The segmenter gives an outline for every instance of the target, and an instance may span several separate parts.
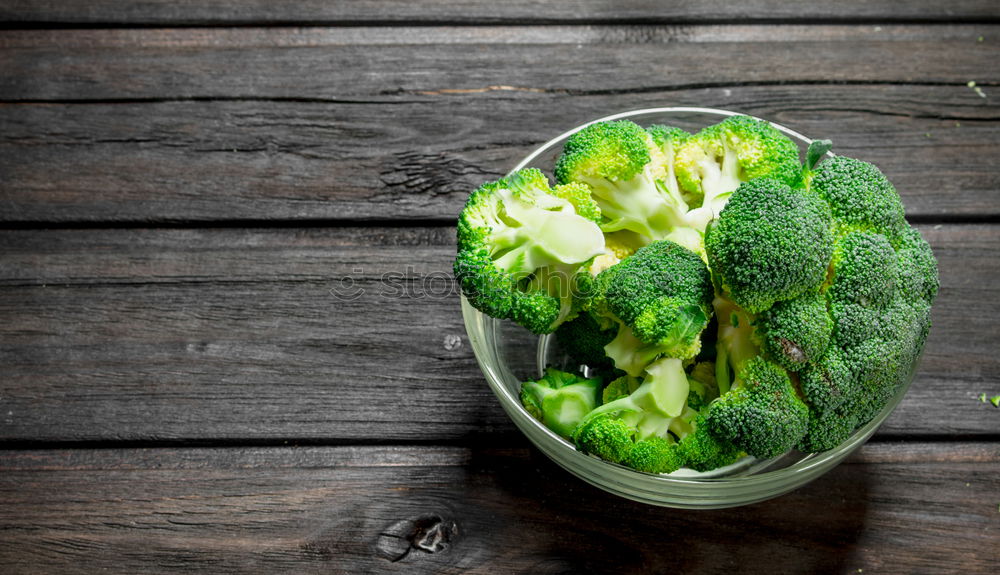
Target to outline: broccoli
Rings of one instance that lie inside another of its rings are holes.
[[[711,278],[705,263],[694,253],[666,239],[644,247],[628,258],[600,273],[596,280],[599,291],[594,307],[597,314],[610,315],[631,328],[638,340],[662,349],[662,353],[672,357],[687,358],[695,356],[700,348],[700,334],[708,323],[713,295]]]
[[[572,279],[580,265],[605,252],[604,237],[596,222],[599,217],[599,210],[583,189],[577,186],[551,188],[543,173],[534,169],[524,169],[498,181],[485,184],[470,195],[459,217],[458,226],[458,249],[453,271],[469,303],[487,315],[501,319],[510,319],[536,333],[550,333],[572,313]]]
[[[828,312],[826,299],[819,293],[807,293],[796,298],[777,302],[770,308],[758,314],[754,328],[765,354],[788,370],[797,372],[810,363],[818,360],[824,356],[832,336],[833,322]]]
[[[701,250],[701,234],[690,227],[686,217],[688,206],[682,198],[674,173],[674,157],[677,146],[691,135],[679,129],[657,126],[647,131],[631,121],[612,121],[591,124],[569,138],[555,168],[556,180],[562,184],[579,183],[588,185],[604,219],[600,227],[606,232],[628,230],[651,240],[670,239],[694,251]]]
[[[843,232],[854,230],[870,231],[894,237],[907,225],[904,218],[904,210],[900,197],[893,186],[877,167],[867,162],[842,156],[836,156],[821,163],[812,174],[809,187],[830,205],[839,230]]]
[[[794,447],[806,434],[808,422],[808,407],[798,396],[787,372],[779,366],[758,356],[747,362],[739,372],[738,385],[711,404],[706,420],[710,430],[714,435],[727,438],[736,446],[754,456],[761,458],[775,457]]]
[[[696,470],[705,471],[728,465],[735,461],[744,454],[736,445],[710,432],[704,416],[714,398],[711,385],[706,385],[688,376],[689,392],[685,404],[680,402],[677,392],[684,385],[668,385],[658,379],[647,379],[639,388],[631,388],[636,379],[626,376],[609,384],[605,391],[605,403],[587,415],[573,433],[572,439],[581,451],[641,471],[652,473],[669,473],[685,466]],[[702,375],[709,379],[709,370],[700,370]],[[670,370],[675,375],[683,372]],[[680,362],[676,358],[669,362]]]
[[[575,375],[548,367],[544,376],[536,381],[530,381],[522,383],[520,398],[527,411],[536,419],[558,434],[568,438],[574,429],[587,414],[600,404],[601,378],[585,379]]]
[[[605,354],[604,348],[614,339],[617,333],[617,326],[611,322],[602,322],[589,312],[581,312],[573,319],[562,323],[555,332],[556,339],[560,347],[576,365],[584,365],[593,370],[607,370],[613,368],[613,362]]]
[[[829,155],[830,141],[813,141],[801,166],[796,146],[770,124],[747,117],[733,117],[693,135],[669,126],[641,127],[629,121],[593,123],[569,138],[556,165],[557,186],[551,188],[538,170],[526,170],[476,190],[460,218],[456,276],[472,305],[495,317],[513,319],[537,333],[556,331],[557,342],[573,363],[600,377],[583,378],[550,368],[542,379],[522,385],[521,401],[531,414],[584,452],[647,473],[670,473],[684,466],[702,472],[728,465],[746,455],[771,459],[794,448],[812,453],[834,448],[878,415],[908,380],[929,334],[932,307],[939,288],[937,261],[928,243],[906,222],[901,199],[885,175],[868,162]]]
[[[717,277],[722,289],[738,305],[752,313],[768,309],[777,301],[791,299],[810,291],[818,291],[824,280],[833,250],[833,239],[830,209],[819,197],[802,189],[794,189],[774,179],[757,179],[741,184],[719,216],[706,231],[705,244],[710,269]]]
[[[687,404],[690,394],[687,379],[680,360],[675,358],[665,358],[658,361],[653,370],[662,368],[664,373],[645,378],[641,385],[628,395],[612,398],[624,391],[628,381],[625,377],[612,383],[616,392],[609,394],[611,400],[588,413],[573,432],[572,439],[581,451],[593,454],[603,459],[651,473],[665,473],[674,471],[684,464],[684,457],[676,446],[679,439],[687,436],[693,432],[692,420],[699,414]]]
[[[717,124],[705,128],[692,137],[682,140],[676,154],[676,174],[681,189],[691,197],[689,204],[697,207],[688,214],[687,219],[695,228],[703,231],[708,222],[717,216],[739,184],[751,179],[770,178],[790,186],[798,185],[801,179],[802,169],[797,145],[769,123],[746,116],[733,116]]]

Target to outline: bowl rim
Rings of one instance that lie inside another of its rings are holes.
[[[490,386],[519,428],[519,422],[529,425],[566,451],[569,457],[585,459],[666,485],[707,487],[739,484],[748,487],[768,485],[777,478],[790,475],[811,476],[810,472],[844,458],[869,439],[875,431],[896,408],[911,386],[922,357],[922,352],[915,360],[906,379],[880,412],[837,447],[822,452],[804,454],[802,458],[787,466],[769,471],[766,468],[786,456],[788,452],[771,459],[761,460],[749,456],[723,469],[739,466],[748,468],[759,467],[760,472],[727,476],[712,476],[713,470],[700,477],[696,475],[680,476],[643,472],[581,452],[571,443],[551,430],[529,414],[507,388],[501,375],[485,362],[479,351],[477,341],[472,341],[475,357]],[[600,122],[627,119],[643,115],[679,113],[702,114],[721,116],[747,116],[767,122],[780,131],[798,140],[807,146],[814,140],[781,124],[745,113],[716,108],[679,106],[646,108],[621,112],[598,118],[579,125],[552,138],[537,147],[510,170],[508,174],[527,167],[539,157],[570,136],[590,125]],[[489,317],[476,309],[461,295],[462,311],[467,334],[472,338],[472,318],[478,317],[495,322],[507,321]],[[541,346],[550,334],[540,336],[539,350],[536,354],[536,368],[541,369]],[[519,414],[515,419],[509,411],[511,407]],[[701,473],[681,468],[695,474]]]
[[[681,107],[661,107],[640,109],[618,113],[592,120],[564,132],[540,145],[507,173],[509,174],[529,166],[536,158],[547,151],[550,147],[592,124],[609,121],[619,120],[645,114],[666,113],[701,113],[725,116],[748,116],[758,120],[767,122],[783,133],[797,138],[809,145],[813,140],[798,132],[769,120],[747,114],[724,109],[701,107]]]

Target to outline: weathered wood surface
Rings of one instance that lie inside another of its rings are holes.
[[[1000,211],[1000,168],[997,164],[1000,12],[992,1],[918,2],[636,2],[329,1],[12,1],[0,3],[0,292],[0,568],[5,573],[74,572],[519,573],[776,572],[991,572],[998,561],[1000,469],[998,410],[976,398],[1000,393]],[[530,449],[506,418],[475,365],[448,276],[454,245],[452,222],[471,187],[503,173],[537,144],[583,121],[627,109],[683,105],[729,108],[769,118],[814,137],[832,137],[839,152],[873,161],[887,172],[941,261],[942,285],[927,351],[912,391],[870,444],[827,476],[783,498],[739,509],[698,513],[651,508],[615,498],[576,480]]]
[[[274,439],[417,441],[507,441],[515,432],[488,388],[473,359],[449,276],[454,243],[452,228],[335,228],[260,230],[12,230],[0,232],[4,253],[0,266],[0,360],[6,371],[0,387],[0,439],[11,441]],[[934,327],[914,388],[880,433],[905,436],[996,435],[998,411],[976,399],[978,393],[1000,393],[1000,329],[994,319],[1000,315],[996,262],[1000,257],[1000,226],[949,224],[920,226],[941,261],[942,290],[934,310]]]
[[[727,86],[657,90],[647,93],[581,96],[496,90],[483,93],[408,96],[367,103],[241,101],[0,105],[0,222],[135,222],[251,220],[453,220],[471,189],[504,173],[535,147],[574,125],[618,111],[665,106],[702,106],[727,108],[771,119],[816,138],[833,138],[837,153],[863,158],[880,166],[900,190],[910,215],[922,218],[994,218],[1000,215],[1000,163],[992,161],[1000,135],[998,97],[982,98],[966,86],[863,85]]]
[[[971,79],[988,86],[1000,83],[998,27],[994,25],[961,26],[805,27],[797,34],[779,27],[739,26],[730,35],[702,34],[697,27],[647,27],[365,28],[272,28],[10,31],[0,33],[0,99],[18,101],[225,98],[323,99],[349,101],[410,97],[454,91],[487,91],[499,85],[521,91],[586,95],[618,94],[693,87],[801,83],[900,83],[965,85]]]
[[[998,561],[1000,469],[1000,449],[994,443],[872,443],[822,478],[784,497],[739,509],[695,512],[656,508],[622,500],[591,487],[525,449],[401,448],[296,448],[105,450],[0,452],[0,557],[6,574],[115,572],[198,573],[277,572],[357,574],[376,573],[715,573],[735,571],[747,573],[799,573],[990,573]]]
[[[772,21],[916,21],[997,20],[997,6],[989,0],[953,0],[947,3],[924,0],[897,2],[890,0],[826,2],[812,0],[790,3],[779,0],[746,0],[735,4],[724,0],[693,2],[644,0],[635,2],[617,3],[598,0],[563,0],[544,2],[517,0],[498,2],[486,0],[352,1],[290,0],[243,0],[237,4],[216,0],[145,0],[139,1],[89,0],[9,0],[0,5],[0,23],[138,24],[214,24],[231,25],[264,23],[299,24],[324,23],[351,24],[376,22],[406,24],[423,22],[480,23],[531,22],[609,22],[632,21],[655,22]]]

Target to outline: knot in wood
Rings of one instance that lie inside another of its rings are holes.
[[[380,533],[375,546],[378,553],[393,562],[400,561],[409,555],[411,551],[416,550],[426,553],[435,553],[443,551],[449,548],[458,535],[458,528],[456,523],[452,520],[435,515],[429,515],[399,521],[391,525]]]

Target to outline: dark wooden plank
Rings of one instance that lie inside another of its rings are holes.
[[[590,96],[502,91],[414,96],[377,103],[277,102],[246,101],[0,105],[0,221],[64,222],[69,221],[142,222],[247,219],[454,219],[471,188],[504,173],[533,148],[576,124],[624,110],[679,105],[727,108],[768,118],[817,138],[833,138],[837,153],[864,158],[879,165],[899,188],[911,216],[995,216],[1000,215],[1000,164],[988,161],[1000,140],[1000,112],[996,98],[982,98],[966,87],[865,85],[729,86]]]
[[[82,230],[1,232],[0,289],[0,439],[14,441],[247,439],[499,441],[517,433],[490,392],[472,356],[449,274],[454,245],[452,229],[342,229],[282,230]],[[923,364],[912,391],[880,433],[895,435],[996,435],[998,410],[975,399],[981,393],[1000,394],[1000,345],[998,275],[1000,226],[988,225],[921,226],[941,261],[942,287]],[[346,302],[334,294],[350,295],[359,288],[365,292]],[[533,355],[530,346],[523,355],[529,368]]]
[[[176,25],[181,24],[336,23],[381,22],[408,23],[445,21],[460,23],[491,22],[668,21],[812,21],[890,20],[947,21],[980,19],[997,20],[997,6],[987,0],[956,0],[947,4],[923,0],[901,3],[888,0],[870,1],[819,2],[814,0],[797,2],[793,5],[776,0],[749,0],[737,3],[714,0],[700,2],[654,1],[611,3],[594,0],[565,0],[543,3],[518,0],[491,2],[480,0],[361,1],[277,0],[244,0],[235,5],[217,0],[69,1],[10,0],[0,5],[0,23],[132,24]]]
[[[317,448],[37,451],[0,453],[0,556],[6,573],[92,573],[98,571],[176,573],[292,572],[299,573],[685,573],[772,573],[776,571],[802,573],[987,573],[997,564],[1000,447],[992,443],[870,444],[821,479],[777,499],[741,508],[713,511],[681,511],[647,506],[611,496],[576,479],[529,450],[472,450],[448,448]]]
[[[831,26],[800,27],[798,33],[775,26],[736,26],[719,41],[714,31],[691,27],[378,28],[277,28],[5,31],[0,36],[0,100],[77,100],[192,98],[307,98],[358,100],[505,86],[524,91],[584,94],[626,93],[705,85],[869,82],[965,85],[971,79],[988,86],[1000,82],[995,64],[1000,53],[996,25],[879,27]],[[597,74],[595,70],[613,70],[614,74]]]

